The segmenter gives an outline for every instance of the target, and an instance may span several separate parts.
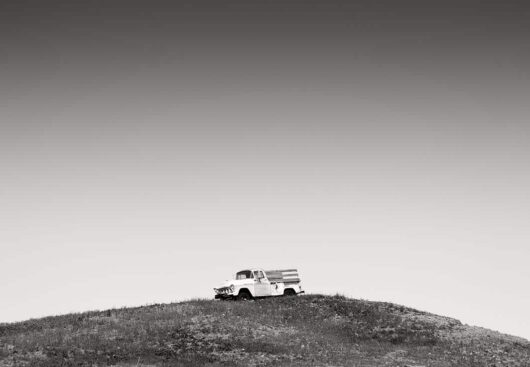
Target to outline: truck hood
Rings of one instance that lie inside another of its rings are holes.
[[[231,285],[238,286],[252,284],[254,283],[254,279],[240,279],[238,280],[229,280],[225,281],[220,287],[217,288],[229,287]]]

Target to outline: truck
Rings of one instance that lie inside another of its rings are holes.
[[[300,278],[296,269],[273,270],[264,270],[260,268],[252,268],[243,270],[237,272],[232,280],[226,281],[223,285],[218,288],[214,288],[215,294],[215,299],[226,300],[248,300],[276,296],[294,296],[305,293],[302,289]]]

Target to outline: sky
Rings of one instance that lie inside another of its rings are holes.
[[[397,303],[530,339],[530,265],[530,6],[521,1],[275,1],[95,1],[18,1],[0,3],[0,322],[97,309],[213,297],[213,288],[242,268],[298,268],[306,291]]]

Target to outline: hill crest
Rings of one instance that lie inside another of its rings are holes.
[[[307,295],[298,297],[282,297],[246,302],[226,302],[203,300],[64,315],[0,325],[0,366],[187,366],[430,366],[437,367],[460,366],[530,366],[530,341],[481,328],[464,325],[457,320],[389,303],[352,299],[338,296]]]

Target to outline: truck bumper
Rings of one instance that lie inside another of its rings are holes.
[[[234,297],[233,295],[221,294],[216,294],[214,297],[214,299],[226,300],[230,300],[234,299]]]

